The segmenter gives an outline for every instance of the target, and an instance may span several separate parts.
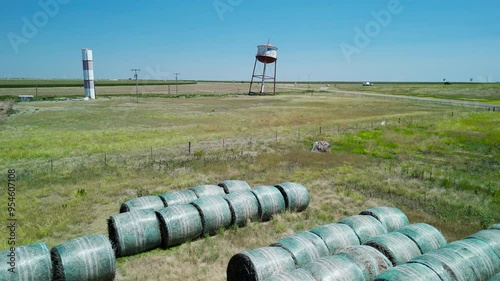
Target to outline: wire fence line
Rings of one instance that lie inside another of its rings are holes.
[[[350,134],[362,131],[380,129],[385,127],[404,126],[464,116],[482,111],[488,111],[492,109],[465,108],[459,111],[447,111],[440,114],[429,114],[417,116],[406,116],[364,121],[312,126],[310,125],[292,128],[272,129],[257,131],[250,134],[241,134],[237,137],[222,138],[198,141],[192,141],[187,143],[160,147],[148,147],[131,153],[123,152],[111,152],[97,153],[87,156],[80,156],[57,158],[44,158],[21,162],[15,168],[26,176],[31,176],[35,173],[55,173],[59,171],[71,171],[77,169],[85,169],[86,165],[123,166],[138,168],[155,167],[159,169],[166,169],[187,163],[191,161],[214,161],[249,158],[277,144],[298,144],[308,141],[318,141],[325,137],[335,135]]]

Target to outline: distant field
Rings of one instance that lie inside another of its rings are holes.
[[[376,84],[373,86],[363,86],[359,84],[336,84],[335,88],[339,90],[358,91],[385,94],[435,98],[480,102],[485,102],[495,104],[500,104],[500,84],[454,84],[450,85],[436,84]]]
[[[335,93],[335,91],[351,91],[384,94],[405,96],[434,98],[487,103],[492,104],[500,104],[500,84],[460,84],[444,85],[440,83],[383,83],[368,87],[364,87],[360,83],[338,82],[325,82],[305,83],[283,82],[277,84],[277,94],[296,93]],[[139,86],[140,97],[176,97],[180,95],[188,96],[197,95],[230,95],[247,94],[249,90],[249,83],[244,81],[222,82],[207,82],[180,81],[176,87],[175,81],[159,81],[155,80],[147,81],[141,80]],[[83,94],[83,84],[81,80],[0,80],[0,99],[17,99],[18,95],[26,94],[35,96],[40,99],[69,98],[81,98]],[[96,82],[96,97],[115,96],[131,96],[136,94],[135,80],[116,81],[102,80]],[[38,90],[34,86],[38,84]]]
[[[496,112],[418,101],[349,95],[322,91],[317,85],[313,96],[301,85],[286,84],[279,86],[290,91],[302,88],[298,93],[285,93],[275,96],[226,95],[214,92],[223,87],[227,94],[245,90],[245,83],[200,83],[184,86],[179,89],[209,93],[211,97],[173,99],[154,96],[137,100],[132,96],[109,96],[86,102],[78,100],[42,101],[15,104],[6,118],[0,121],[0,177],[7,179],[7,169],[16,169],[17,179],[16,205],[18,217],[17,244],[45,241],[50,247],[77,236],[99,233],[107,234],[106,220],[118,211],[122,202],[141,195],[158,194],[202,184],[214,184],[226,179],[243,179],[253,186],[275,184],[286,181],[297,181],[310,189],[311,206],[305,212],[279,214],[267,223],[254,222],[245,227],[221,231],[215,236],[205,238],[166,250],[159,249],[138,255],[119,259],[117,280],[225,280],[225,270],[231,256],[241,251],[267,245],[286,235],[323,224],[334,222],[373,206],[388,205],[402,209],[412,222],[425,222],[433,224],[451,241],[462,238],[500,220],[500,186],[498,180],[500,165],[500,115]],[[324,154],[309,152],[315,140],[328,140],[332,145],[332,151]],[[151,92],[164,91],[165,86],[146,86]],[[0,205],[7,206],[7,196],[0,196]],[[0,220],[6,222],[8,212],[0,212]],[[0,245],[0,251],[8,247],[5,238]],[[0,236],[7,237],[5,226],[0,231]]]

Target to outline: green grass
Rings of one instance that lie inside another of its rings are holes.
[[[384,94],[434,98],[480,102],[484,102],[494,104],[500,104],[500,83],[492,84],[465,84],[467,83],[447,85],[439,84],[390,84],[386,83],[380,84],[375,83],[375,86],[365,87],[360,84],[338,84],[336,88],[339,90],[343,90],[358,91]]]
[[[17,241],[20,245],[42,240],[52,246],[78,236],[97,233],[107,234],[106,220],[118,211],[121,203],[137,196],[162,193],[203,184],[214,184],[226,179],[243,179],[253,186],[275,184],[286,181],[296,181],[308,187],[311,195],[311,206],[302,213],[284,213],[265,223],[252,223],[246,227],[229,229],[216,236],[195,241],[167,250],[157,250],[118,260],[119,279],[141,280],[225,280],[225,271],[229,257],[241,251],[267,245],[294,232],[333,222],[373,206],[387,205],[401,208],[409,217],[411,222],[428,222],[439,228],[450,241],[462,238],[500,220],[500,187],[498,183],[500,151],[500,117],[497,112],[487,112],[423,102],[348,96],[324,93],[311,97],[307,95],[283,95],[271,97],[230,97],[179,99],[148,98],[136,103],[134,98],[118,97],[87,102],[75,101],[16,103],[13,114],[0,122],[0,178],[7,179],[7,169],[15,168],[18,180],[16,198],[18,221]],[[329,140],[333,151],[324,154],[310,152],[312,141]],[[6,195],[0,197],[0,206],[6,206]],[[187,143],[192,142],[192,154],[187,153]],[[1,239],[0,249],[7,249],[6,241]],[[0,220],[6,221],[6,212],[0,212]],[[6,229],[1,229],[0,237],[7,237]]]

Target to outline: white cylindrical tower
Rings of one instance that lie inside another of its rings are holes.
[[[84,48],[82,51],[83,73],[84,80],[84,84],[85,98],[91,99],[95,99],[95,88],[94,81],[93,58],[92,51],[91,49]]]

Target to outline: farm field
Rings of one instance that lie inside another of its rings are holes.
[[[25,244],[41,241],[53,246],[75,237],[95,233],[107,234],[106,219],[118,212],[121,203],[134,197],[183,189],[202,184],[214,184],[226,179],[242,179],[252,186],[271,185],[287,181],[299,182],[309,189],[311,200],[309,208],[301,213],[283,213],[264,223],[253,222],[242,228],[234,228],[166,250],[159,249],[118,260],[117,280],[224,280],[227,263],[232,255],[245,250],[267,245],[286,235],[336,221],[373,206],[387,205],[399,208],[407,214],[411,222],[425,222],[436,226],[450,241],[457,240],[500,221],[500,114],[479,108],[471,108],[417,101],[360,96],[329,92],[313,84],[314,96],[304,92],[308,85],[282,84],[277,96],[252,97],[236,94],[249,90],[246,83],[201,83],[179,86],[182,94],[208,94],[212,97],[181,98],[175,99],[152,95],[136,100],[134,86],[102,87],[96,91],[106,96],[93,101],[70,100],[17,103],[0,122],[1,177],[7,179],[7,169],[16,169],[18,233],[17,244]],[[39,89],[39,96],[82,96],[83,88],[64,87]],[[366,90],[410,95],[411,87],[373,86]],[[310,152],[312,142],[327,139],[332,145],[332,151],[323,154]],[[491,102],[498,99],[497,88],[477,89],[481,99]],[[141,86],[142,93],[165,94],[165,86]],[[453,95],[448,98],[460,98],[463,93],[447,94],[437,86],[429,89],[429,96]],[[0,96],[18,95],[22,89],[0,89]],[[341,90],[363,91],[362,86],[336,85]],[[7,196],[0,196],[0,205],[7,206]],[[6,221],[8,212],[0,212],[0,220]],[[7,236],[6,229],[1,229],[0,235]],[[0,243],[0,251],[9,245]]]

